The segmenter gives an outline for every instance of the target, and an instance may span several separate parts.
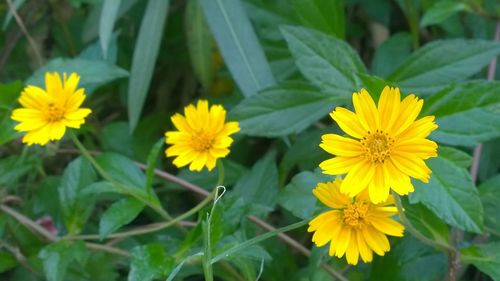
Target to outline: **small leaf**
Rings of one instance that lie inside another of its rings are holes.
[[[278,137],[300,132],[332,111],[334,107],[338,102],[347,100],[342,96],[332,94],[322,93],[312,87],[301,84],[289,84],[278,87],[269,89],[262,92],[258,95],[244,99],[240,104],[231,111],[234,119],[239,121],[243,133],[254,136]]]
[[[326,92],[336,94],[349,99],[353,92],[358,91],[361,87],[361,82],[358,76],[359,73],[365,73],[366,69],[356,51],[344,41],[322,33],[301,27],[286,26],[282,26],[281,31],[287,42],[296,64],[303,75],[315,85],[319,87]]]
[[[149,153],[147,161],[146,176],[146,181],[145,188],[148,194],[151,194],[152,190],[152,185],[154,177],[154,173],[158,160],[159,155],[165,143],[165,138],[161,138],[161,139],[157,141],[151,149],[150,153]]]
[[[119,9],[121,4],[121,0],[104,0],[100,19],[99,24],[99,38],[104,57],[107,58],[108,54],[108,48],[110,43],[111,37],[115,23],[117,19]]]
[[[465,263],[472,264],[478,268],[481,271],[487,274],[494,280],[500,280],[500,242],[493,242],[485,244],[472,246],[460,250],[461,256],[461,260]]]
[[[110,206],[102,215],[99,225],[99,235],[101,240],[105,239],[110,233],[112,233],[124,225],[129,223],[136,218],[143,209],[145,205],[142,202],[132,198],[126,198],[119,201]]]
[[[440,157],[427,160],[432,173],[428,185],[417,180],[414,181],[415,188],[415,192],[411,193],[409,198],[411,203],[421,202],[443,220],[447,223],[460,229],[481,234],[483,226],[483,208],[476,189],[467,170],[455,165],[448,160]]]
[[[144,14],[133,54],[128,91],[128,111],[131,131],[133,131],[138,123],[153,75],[153,72],[162,40],[163,31],[168,13],[169,0],[149,0]]]
[[[256,94],[260,91],[276,83],[261,46],[243,6],[241,0],[201,0],[201,4],[208,24],[226,64],[234,79],[243,94],[247,97]]]
[[[461,11],[470,11],[471,9],[468,4],[460,1],[451,1],[447,0],[445,1],[439,1],[435,2],[433,6],[428,10],[425,13],[421,20],[420,26],[423,27],[430,25],[438,24],[442,22],[451,16]]]
[[[167,256],[162,245],[158,244],[148,244],[150,245],[138,246],[132,250],[132,258],[131,267],[128,278],[128,281],[150,281],[154,279],[161,278],[169,274],[174,267],[175,259],[171,256]]]

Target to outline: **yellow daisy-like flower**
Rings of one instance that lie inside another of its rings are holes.
[[[381,256],[390,250],[390,245],[386,235],[402,237],[404,229],[404,226],[390,217],[398,213],[397,209],[394,205],[394,200],[392,196],[388,197],[387,201],[378,204],[374,204],[370,201],[367,190],[363,191],[357,196],[352,198],[340,192],[340,187],[343,181],[337,178],[335,181],[327,183],[319,183],[313,191],[313,194],[324,204],[333,209],[319,215],[309,222],[308,232],[315,232],[311,240],[319,247],[320,247],[330,242],[329,251],[330,256],[336,255],[340,259],[345,253],[348,264],[357,265],[360,256],[364,262],[371,262],[373,258],[373,252]]]
[[[211,171],[216,165],[216,159],[226,157],[230,153],[229,147],[234,140],[229,136],[240,130],[238,122],[225,122],[226,114],[226,110],[220,105],[213,105],[209,108],[207,100],[199,100],[196,107],[191,104],[184,108],[185,117],[178,113],[171,117],[172,122],[178,131],[170,131],[166,132],[166,143],[173,145],[168,147],[165,152],[167,157],[177,156],[172,163],[178,167],[182,167],[190,164],[189,169],[193,171],[201,171],[205,165]]]
[[[426,139],[432,131],[438,127],[434,122],[434,116],[427,116],[416,120],[423,105],[423,101],[412,94],[400,101],[400,92],[398,88],[385,87],[382,92],[377,107],[368,92],[363,89],[358,93],[353,93],[353,101],[355,113],[339,106],[330,115],[338,125],[349,137],[332,134],[323,135],[320,147],[337,157],[324,161],[319,165],[325,174],[337,175],[347,174],[341,187],[341,192],[348,194],[352,197],[360,193],[363,189],[368,188],[371,201],[375,203],[386,201],[391,188],[400,195],[405,195],[415,190],[409,178],[415,178],[427,183],[431,172],[423,160],[437,156],[437,144],[433,141]]]
[[[65,73],[62,80],[58,73],[46,73],[45,78],[46,90],[30,85],[25,87],[19,98],[19,102],[24,108],[15,109],[12,113],[11,118],[16,121],[21,122],[14,129],[18,131],[27,132],[21,140],[29,145],[36,144],[45,145],[48,141],[59,140],[65,135],[66,127],[75,128],[79,128],[85,122],[85,118],[92,112],[89,108],[79,108],[85,99],[84,88],[77,89],[80,78],[76,73],[72,73],[68,78]]]

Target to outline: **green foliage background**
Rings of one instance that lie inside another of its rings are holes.
[[[11,281],[203,280],[211,266],[217,280],[442,280],[500,280],[500,85],[495,67],[500,45],[493,37],[500,32],[500,3],[492,0],[272,0],[43,0],[8,0],[0,3],[0,216],[0,279]],[[429,185],[414,180],[415,191],[403,200],[408,219],[422,236],[416,237],[406,231],[403,239],[391,239],[392,251],[370,263],[353,267],[313,246],[304,224],[321,209],[310,191],[318,182],[332,180],[316,168],[328,155],[318,147],[321,134],[340,131],[327,116],[337,105],[351,108],[350,96],[364,86],[376,99],[385,85],[399,86],[405,94],[414,93],[426,100],[421,115],[434,115],[440,128],[430,136],[439,143],[439,157],[427,161],[433,172]],[[22,145],[9,116],[24,85],[43,85],[46,71],[78,72],[87,95],[86,106],[94,111],[78,135],[85,146],[98,154],[95,159],[111,178],[103,178],[88,160],[80,155],[68,137],[45,147]],[[213,207],[207,195],[216,187],[219,170],[196,172],[176,168],[164,156],[164,132],[172,127],[169,117],[200,97],[225,106],[229,111],[229,119],[239,121],[242,129],[224,162],[226,192]],[[53,224],[58,233],[48,232],[40,218]]]

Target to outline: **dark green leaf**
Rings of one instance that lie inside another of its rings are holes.
[[[454,1],[446,0],[444,1],[439,1],[435,2],[433,6],[428,10],[425,13],[421,20],[420,26],[422,27],[435,24],[438,24],[442,22],[452,15],[461,11],[466,11],[471,10],[468,4],[461,1]]]
[[[119,9],[121,4],[121,0],[104,0],[101,15],[99,23],[99,38],[104,57],[105,59],[108,55],[108,48],[110,43],[111,37],[115,23],[117,19]]]
[[[266,90],[257,95],[245,99],[235,108],[230,112],[234,115],[234,119],[239,121],[243,133],[250,135],[271,137],[282,136],[300,132],[332,111],[335,105],[340,101],[345,101],[344,97],[338,95],[322,93],[315,89],[309,86],[300,84],[290,84]]]
[[[134,162],[128,158],[119,154],[111,153],[104,153],[96,157],[97,161],[106,172],[111,175],[112,178],[121,183],[139,188],[144,189],[146,180],[146,178],[144,174]]]
[[[132,259],[130,273],[129,271],[128,281],[150,281],[157,278],[165,277],[173,269],[175,262],[174,258],[166,255],[165,251],[162,245],[158,244],[150,244],[143,246],[138,246],[132,250]]]
[[[16,103],[18,96],[19,98],[20,93],[23,88],[23,82],[17,81],[12,83],[4,84],[0,84],[0,145],[4,144],[20,136],[20,133],[14,130],[15,124],[17,123],[10,119],[11,111]]]
[[[393,71],[402,64],[405,59],[410,55],[412,43],[410,34],[406,33],[396,33],[388,39],[381,45],[375,50],[375,52],[371,67],[372,72],[376,75],[385,77]]]
[[[110,233],[112,233],[124,225],[129,223],[136,218],[143,209],[145,205],[142,202],[132,198],[126,198],[119,201],[110,206],[102,215],[99,225],[99,235],[101,240],[105,239]]]
[[[361,87],[361,82],[358,76],[359,73],[365,73],[366,69],[356,51],[345,42],[334,37],[315,31],[301,27],[283,26],[281,30],[288,44],[290,50],[295,59],[296,64],[304,76],[317,86],[329,93],[334,93],[349,99],[353,92],[358,91]]]
[[[476,189],[467,170],[458,166],[443,158],[440,157],[427,160],[427,162],[432,172],[429,185],[417,180],[414,181],[415,188],[415,192],[411,193],[409,198],[411,203],[421,202],[443,220],[449,224],[463,230],[478,233],[482,233],[483,223],[483,208]]]
[[[94,196],[85,196],[81,194],[83,188],[91,184],[98,179],[91,165],[86,159],[79,157],[70,163],[65,170],[58,189],[59,199],[63,215],[64,223],[70,235],[78,234],[83,228],[91,213],[92,213],[95,199]]]
[[[463,168],[469,168],[471,164],[472,160],[472,157],[468,154],[460,150],[450,147],[448,147],[441,145],[438,148],[438,154],[439,156],[448,160],[452,162],[456,165]]]
[[[480,197],[483,205],[485,214],[484,217],[485,224],[487,227],[500,232],[500,206],[499,202],[500,194],[500,175],[497,175],[479,186],[478,188]]]
[[[145,12],[143,16],[141,25],[135,45],[132,61],[128,91],[128,111],[131,131],[133,131],[138,123],[153,75],[153,72],[162,40],[163,31],[168,13],[168,9],[170,0],[149,0]]]
[[[68,266],[72,260],[76,260],[80,262],[84,261],[88,257],[88,253],[85,247],[81,245],[83,242],[72,243],[65,241],[60,241],[49,245],[43,248],[40,252],[38,256],[43,262],[43,267],[46,277],[48,281],[64,281],[67,272]]]
[[[148,156],[147,162],[146,175],[146,181],[145,188],[148,193],[151,193],[153,180],[154,178],[154,173],[158,160],[159,155],[165,143],[165,139],[161,138],[160,140],[155,143],[150,152]]]
[[[490,62],[491,59],[500,53],[500,43],[482,40],[451,39],[449,40],[440,40],[429,43],[416,51],[396,69],[388,76],[387,80],[394,82],[406,92],[414,92],[421,93],[422,91],[433,92],[435,88],[442,87],[451,82],[464,80],[477,72]]]
[[[404,200],[404,210],[406,215],[410,221],[413,226],[421,233],[433,240],[441,242],[444,244],[448,244],[450,239],[448,226],[438,217],[431,211],[422,204],[406,204],[407,200]]]
[[[264,89],[275,84],[274,78],[269,65],[248,17],[242,5],[241,0],[201,0],[202,7],[208,24],[224,59],[234,79],[245,96],[251,96]]]
[[[8,252],[2,251],[0,251],[0,273],[6,272],[7,271],[17,266],[19,264],[18,263],[14,255]]]
[[[493,280],[500,280],[500,242],[493,242],[486,244],[472,246],[465,248],[460,251],[461,255],[461,260],[465,263],[473,264],[475,266],[480,270],[485,273],[489,275]]]
[[[299,18],[305,27],[313,28],[341,39],[345,38],[345,20],[344,5],[343,1],[337,0],[294,0],[292,3]]]
[[[130,132],[129,126],[127,122],[113,122],[115,123],[110,123],[103,128],[100,135],[100,139],[104,150],[110,152],[114,152],[122,154],[130,157],[134,157],[134,149],[132,136]]]

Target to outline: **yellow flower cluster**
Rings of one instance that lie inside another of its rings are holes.
[[[336,157],[324,161],[319,165],[325,174],[336,175],[345,175],[345,179],[326,184],[320,183],[312,192],[322,203],[333,209],[318,216],[310,222],[308,231],[314,232],[313,241],[318,247],[330,242],[330,255],[341,257],[346,254],[348,263],[357,264],[359,255],[365,263],[372,260],[372,251],[381,256],[391,248],[385,235],[402,236],[404,226],[389,217],[397,214],[393,198],[390,194],[390,189],[400,195],[406,195],[414,190],[410,177],[423,181],[428,182],[431,171],[423,160],[437,156],[437,144],[427,138],[431,132],[437,128],[432,115],[416,120],[424,103],[414,95],[409,95],[401,101],[401,95],[398,88],[385,87],[380,96],[377,107],[367,91],[363,89],[358,93],[354,93],[352,97],[355,113],[339,106],[329,115],[347,135],[329,134],[323,135],[320,147]]]

